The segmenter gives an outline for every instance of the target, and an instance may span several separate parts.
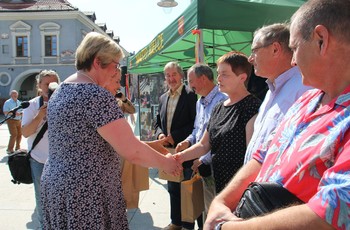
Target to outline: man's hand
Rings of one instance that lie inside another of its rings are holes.
[[[174,146],[174,141],[172,137],[170,136],[172,135],[165,136],[165,134],[161,133],[163,134],[158,135],[158,140],[163,140],[163,145],[166,147],[170,147]]]
[[[208,213],[207,218],[204,225],[204,230],[210,230],[214,229],[217,224],[223,221],[236,220],[242,220],[238,218],[232,213],[232,212],[229,207],[225,206],[224,204],[220,202],[216,199],[214,199],[210,206]]]
[[[170,146],[174,146],[175,143],[171,135],[169,135],[165,138],[166,140],[166,141],[169,145]]]
[[[177,145],[175,149],[176,154],[178,152],[180,152],[188,148],[189,146],[190,148],[190,142],[186,140],[183,141],[178,144]]]

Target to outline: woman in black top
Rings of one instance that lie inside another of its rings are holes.
[[[178,154],[177,157],[180,161],[185,161],[197,158],[211,150],[213,157],[212,163],[216,188],[217,193],[221,191],[243,164],[246,147],[249,142],[253,132],[253,127],[254,121],[261,103],[259,99],[251,95],[247,90],[247,86],[252,67],[247,58],[243,53],[232,51],[219,58],[217,62],[218,80],[219,90],[227,94],[229,98],[225,101],[218,104],[212,112],[211,118],[208,125],[207,130],[200,141],[186,150]]]

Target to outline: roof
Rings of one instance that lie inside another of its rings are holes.
[[[32,11],[67,11],[78,10],[78,9],[72,6],[68,1],[64,0],[24,0],[20,1],[2,0],[4,1],[0,1],[0,11],[10,12],[17,11],[15,12],[22,11],[27,11],[25,12]]]

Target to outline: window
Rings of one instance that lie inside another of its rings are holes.
[[[11,44],[12,49],[12,53],[14,58],[14,62],[19,61],[22,63],[30,63],[31,57],[31,49],[30,45],[31,39],[30,41],[31,33],[31,26],[27,24],[22,21],[17,21],[9,26],[11,32],[12,46]]]
[[[45,56],[57,56],[57,36],[53,35],[46,35],[45,38]]]
[[[28,37],[26,36],[16,36],[16,56],[19,57],[28,57]]]
[[[39,26],[40,31],[42,40],[41,41],[41,47],[42,61],[44,62],[53,59],[53,58],[58,60],[60,52],[59,42],[60,28],[61,28],[59,24],[52,22],[45,22]]]

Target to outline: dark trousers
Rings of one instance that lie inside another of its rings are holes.
[[[168,181],[168,191],[170,195],[170,204],[171,212],[170,210],[171,219],[171,223],[184,228],[189,229],[194,229],[194,223],[184,222],[182,222],[181,217],[181,184],[177,182],[174,182]],[[184,176],[184,180],[187,180],[191,179],[192,173],[193,172],[191,168],[184,168],[183,170]],[[202,215],[197,219],[197,223],[199,227],[202,227],[203,225]]]

